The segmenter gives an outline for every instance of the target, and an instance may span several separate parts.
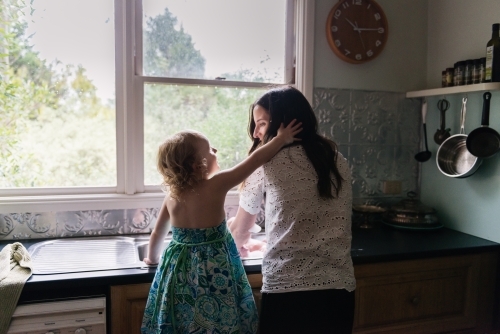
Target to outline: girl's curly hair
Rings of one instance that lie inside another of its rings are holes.
[[[175,134],[167,138],[159,147],[157,157],[157,168],[163,179],[162,188],[165,191],[169,190],[171,198],[178,200],[181,193],[188,189],[192,189],[200,180],[200,173],[194,167],[195,165],[204,165],[206,169],[206,161],[202,161],[198,154],[198,150],[196,142],[207,138],[200,133],[195,131],[187,130]]]

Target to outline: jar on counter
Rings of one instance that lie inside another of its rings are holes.
[[[442,87],[446,87],[447,86],[446,83],[446,70],[443,70],[442,73]]]

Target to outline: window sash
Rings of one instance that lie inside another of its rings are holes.
[[[80,210],[89,206],[113,208],[123,208],[133,202],[139,205],[145,201],[157,205],[163,196],[158,186],[144,186],[143,148],[144,142],[143,130],[144,119],[143,110],[144,84],[149,83],[180,84],[185,85],[210,85],[232,87],[264,87],[271,84],[233,81],[168,78],[142,76],[142,64],[138,60],[142,59],[142,29],[141,0],[132,1],[115,0],[115,25],[116,111],[117,179],[117,187],[80,187],[0,189],[0,213],[33,211],[35,207],[48,211]],[[286,77],[291,78],[295,73],[295,85],[312,103],[313,77],[314,22],[315,0],[288,0],[287,11],[293,11],[294,20],[287,20],[286,53],[287,60]],[[291,65],[294,57],[296,66]],[[233,198],[237,194],[230,194]]]

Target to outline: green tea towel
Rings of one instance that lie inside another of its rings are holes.
[[[26,280],[32,275],[32,269],[31,258],[25,247],[19,242],[6,245],[0,252],[0,334],[6,334],[9,327],[10,322]]]

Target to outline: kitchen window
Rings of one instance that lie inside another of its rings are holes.
[[[0,210],[6,210],[5,205],[33,203],[45,209],[70,203],[102,203],[103,198],[111,207],[119,202],[158,198],[160,180],[154,164],[156,149],[160,141],[173,132],[188,128],[199,130],[206,134],[219,151],[221,167],[226,168],[240,161],[247,153],[249,142],[246,132],[249,104],[271,84],[293,83],[309,97],[312,93],[312,53],[314,2],[309,0],[251,1],[217,0],[139,0],[135,1],[70,0],[11,0],[1,19],[5,35],[0,45],[0,65],[2,92],[0,99],[0,137],[2,141],[0,175]]]

